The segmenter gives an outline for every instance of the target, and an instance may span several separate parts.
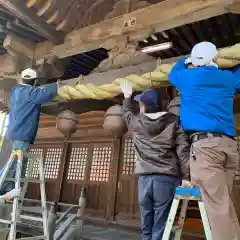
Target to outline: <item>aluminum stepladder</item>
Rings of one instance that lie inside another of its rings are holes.
[[[205,235],[207,240],[212,240],[212,235],[211,230],[208,219],[207,213],[203,203],[199,189],[194,187],[177,187],[176,190],[174,199],[171,208],[166,224],[166,225],[162,240],[168,240],[170,239],[170,235],[173,228],[174,221],[176,216],[180,201],[182,200],[182,204],[180,213],[179,217],[175,231],[175,235],[174,239],[176,240],[180,240],[186,216],[189,201],[197,201],[198,203],[204,229]]]
[[[0,229],[0,231],[9,231],[8,240],[15,240],[17,231],[17,224],[21,219],[31,221],[42,222],[43,226],[43,235],[39,236],[23,238],[17,238],[20,239],[25,239],[32,240],[30,239],[38,240],[42,239],[49,240],[49,235],[47,218],[48,216],[46,201],[45,188],[44,174],[43,159],[42,155],[33,155],[35,156],[30,155],[26,156],[28,159],[28,167],[27,172],[25,178],[21,178],[23,154],[22,150],[16,150],[18,151],[13,151],[8,161],[0,178],[0,189],[5,179],[6,180],[11,181],[15,181],[15,188],[21,188],[21,182],[23,182],[23,185],[20,197],[14,198],[12,207],[11,220],[0,219],[0,223],[9,224],[11,228]],[[40,183],[41,207],[42,218],[29,216],[27,215],[22,215],[21,212],[22,206],[29,182],[36,183]],[[16,175],[14,179],[7,179],[6,177],[8,172],[14,161],[15,157],[17,157]],[[39,180],[33,179],[31,178],[33,167],[34,161],[39,161]]]

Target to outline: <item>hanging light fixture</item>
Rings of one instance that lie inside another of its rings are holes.
[[[165,42],[167,43],[163,43],[151,46],[145,47],[139,50],[145,53],[150,53],[160,51],[166,50],[172,47],[172,42]]]

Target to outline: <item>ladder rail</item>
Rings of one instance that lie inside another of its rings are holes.
[[[163,236],[162,240],[169,240],[169,239],[172,229],[174,222],[175,217],[177,212],[180,200],[176,198],[174,198],[173,201],[171,209],[167,220]]]
[[[11,168],[12,164],[13,164],[14,158],[16,155],[11,154],[7,162],[4,166],[4,169],[1,176],[0,177],[0,186],[2,186],[2,185],[5,180],[10,168]]]
[[[177,211],[180,201],[182,201],[182,204],[180,213],[175,234],[174,240],[180,240],[183,228],[186,215],[189,201],[197,201],[198,203],[199,208],[203,224],[205,235],[207,240],[212,240],[212,235],[206,210],[204,206],[204,204],[201,198],[200,190],[193,187],[191,188],[177,187],[175,195],[166,224],[162,240],[169,240],[170,238],[171,232],[173,228],[173,224],[177,213]]]
[[[198,205],[200,210],[201,217],[203,222],[204,229],[206,238],[208,239],[206,240],[212,240],[211,228],[210,227],[209,221],[207,215],[206,209],[205,209],[203,201],[198,201]]]
[[[16,161],[15,188],[20,190],[22,181],[24,179],[22,189],[20,196],[13,199],[12,210],[10,221],[8,220],[0,219],[0,223],[10,224],[9,228],[5,228],[4,230],[9,230],[8,236],[7,240],[15,240],[17,231],[17,225],[20,219],[26,219],[31,221],[38,220],[42,222],[44,235],[40,236],[31,237],[25,238],[19,238],[28,240],[35,239],[42,239],[49,240],[48,221],[47,222],[48,215],[46,201],[46,197],[44,175],[44,169],[43,158],[42,154],[34,156],[27,154],[25,156],[22,150],[12,151],[10,158],[5,166],[1,176],[0,177],[0,189],[4,181],[8,180],[7,176],[10,169],[15,160],[15,157],[17,157]],[[25,195],[27,191],[28,183],[31,182],[31,178],[35,159],[39,164],[39,181],[34,181],[40,183],[41,204],[42,214],[42,218],[38,218],[31,217],[24,215],[20,215],[20,211],[21,211]],[[24,157],[27,157],[29,162],[27,174],[22,178],[22,173]],[[13,178],[9,180],[14,180]]]
[[[185,220],[188,206],[189,200],[184,200],[182,204],[182,205],[178,221],[177,226],[178,224],[177,228],[178,227],[176,231],[175,238],[175,240],[180,240],[181,238],[181,236]]]
[[[43,159],[42,154],[39,159],[39,178],[41,182],[40,185],[41,203],[42,210],[43,224],[43,228],[44,234],[46,237],[46,239],[49,239],[48,221],[48,216],[46,200],[45,182],[44,179],[44,170]]]
[[[16,232],[18,213],[18,207],[19,201],[18,197],[15,197],[13,201],[13,206],[11,216],[11,225],[8,240],[15,240],[16,236]],[[16,189],[20,189],[21,186],[20,185],[21,174],[23,157],[23,152],[20,150],[12,152],[11,158],[12,156],[13,160],[16,155],[17,157],[17,163],[15,179],[16,179],[15,183],[15,187]]]

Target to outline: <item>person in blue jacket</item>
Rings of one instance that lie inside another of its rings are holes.
[[[33,145],[37,132],[39,123],[40,115],[41,104],[49,102],[57,95],[58,87],[57,83],[47,85],[43,87],[34,87],[30,85],[36,81],[38,76],[36,71],[32,69],[26,69],[21,73],[21,77],[17,80],[18,82],[16,86],[12,89],[10,97],[10,104],[9,121],[7,131],[7,135],[8,139],[12,141],[13,145],[12,150],[14,151],[18,150],[22,150],[25,155],[29,153],[29,148],[32,143]],[[9,181],[4,181],[0,190],[0,194],[3,195],[11,191],[15,187],[15,182]],[[7,178],[14,178],[15,176],[17,163],[16,158],[7,175]],[[24,177],[27,165],[27,158],[24,156],[22,166],[22,176]],[[3,167],[0,174],[2,174],[4,169]]]
[[[180,91],[180,118],[183,129],[189,134],[191,141],[190,166],[191,181],[199,186],[201,193],[207,212],[212,232],[212,240],[240,240],[240,229],[236,213],[231,198],[231,194],[234,172],[236,169],[236,163],[239,159],[235,138],[236,134],[233,109],[233,102],[236,89],[240,87],[240,68],[238,67],[232,70],[221,70],[216,63],[217,51],[216,46],[209,42],[201,42],[193,47],[190,58],[179,60],[170,72],[169,77],[170,82]]]

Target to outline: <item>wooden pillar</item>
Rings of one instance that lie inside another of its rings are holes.
[[[67,160],[69,156],[70,152],[70,144],[68,142],[64,142],[62,157],[61,158],[59,174],[58,178],[58,182],[56,183],[55,194],[54,200],[57,202],[59,202],[61,198],[63,186],[64,179],[66,179],[67,171],[67,166],[66,168],[67,162]]]
[[[109,189],[110,192],[108,196],[107,205],[106,217],[106,221],[112,221],[114,220],[116,199],[117,194],[118,176],[118,172],[120,162],[121,146],[121,139],[117,138],[115,138],[113,143],[114,145],[111,169],[110,178],[111,185],[111,189]]]

